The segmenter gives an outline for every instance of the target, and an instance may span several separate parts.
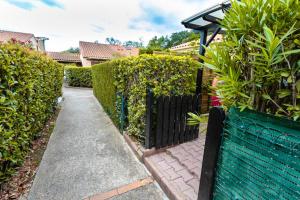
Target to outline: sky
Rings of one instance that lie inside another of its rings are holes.
[[[79,47],[79,41],[83,41],[105,43],[106,37],[113,37],[123,42],[128,40],[137,41],[143,41],[145,45],[152,37],[170,34],[177,31],[187,30],[181,25],[181,21],[190,16],[211,6],[223,1],[220,0],[0,0],[0,30],[7,30],[21,32],[32,33],[36,36],[50,38],[46,42],[46,51],[62,51],[72,47]]]

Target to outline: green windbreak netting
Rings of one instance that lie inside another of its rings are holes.
[[[235,108],[231,108],[225,121],[223,137],[218,162],[213,196],[215,200],[222,199],[243,199],[250,200],[271,199],[278,200],[282,199],[293,200],[300,200],[300,123],[289,120],[251,111],[240,112]]]

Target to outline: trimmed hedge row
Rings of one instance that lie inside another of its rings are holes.
[[[17,44],[0,44],[0,135],[0,182],[4,181],[14,172],[14,168],[22,163],[32,140],[36,137],[43,127],[50,115],[54,112],[58,97],[61,96],[61,92],[63,77],[63,68],[61,65],[44,55],[21,46]]]
[[[108,104],[112,107],[116,105],[116,97],[111,98],[112,95],[116,96],[116,92],[121,93],[127,98],[128,112],[128,133],[134,136],[142,142],[144,139],[145,119],[146,105],[146,89],[150,87],[153,91],[155,96],[164,95],[177,95],[190,94],[194,92],[196,83],[196,72],[200,64],[188,56],[153,55],[141,55],[138,57],[132,57],[120,59],[96,66],[93,68],[105,68],[104,65],[108,68],[112,68],[109,74],[98,75],[97,73],[102,73],[104,72],[92,70],[95,77],[93,83],[95,88],[97,88],[97,84],[104,85],[104,83],[108,85],[115,85],[116,89],[110,90],[104,87],[96,93],[102,93],[102,95],[110,97],[107,101],[112,101]],[[115,78],[104,79],[104,80],[99,77],[109,76]],[[98,98],[102,105],[103,104],[102,99]],[[120,116],[117,112],[114,116]],[[117,111],[116,107],[112,112]]]
[[[105,62],[105,63],[94,65],[92,67],[92,76],[93,88],[94,94],[99,101],[100,101],[103,108],[110,117],[115,124],[119,126],[118,115],[116,105],[116,92],[117,94],[116,88],[114,84],[115,83],[115,79],[113,70],[114,66],[114,62]]]
[[[83,67],[71,66],[67,66],[65,67],[66,81],[69,86],[80,87],[92,87],[92,76],[91,67]]]

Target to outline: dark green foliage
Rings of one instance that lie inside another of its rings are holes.
[[[93,65],[92,68],[93,88],[94,94],[101,104],[103,108],[110,117],[114,123],[118,126],[119,122],[118,117],[116,105],[116,88],[114,84],[115,83],[114,72],[113,74],[114,63],[112,62],[106,62],[101,64]]]
[[[92,87],[92,76],[91,67],[82,67],[70,66],[66,66],[65,69],[66,81],[69,86],[80,87]]]
[[[62,52],[75,53],[80,53],[80,49],[77,47],[75,48],[71,47],[67,50],[66,50]]]
[[[107,63],[101,64],[93,67],[94,85],[94,90],[96,95],[107,112],[113,116],[113,120],[115,121],[119,115],[118,113],[114,114],[117,110],[116,105],[116,92],[123,94],[128,99],[128,120],[129,124],[128,129],[129,134],[133,135],[141,141],[144,139],[145,118],[146,104],[146,89],[151,88],[156,96],[161,95],[175,95],[190,94],[194,92],[196,71],[199,64],[190,57],[179,56],[153,55],[140,55],[142,56],[119,59]]]
[[[126,41],[122,44],[127,47],[131,47],[142,48],[143,46],[143,42],[141,41],[137,42],[139,41],[132,41],[128,40],[130,41]]]
[[[243,1],[233,1],[232,6],[222,22],[222,26],[227,31],[223,42],[214,44],[207,48],[206,55],[203,59],[206,66],[214,70],[222,84],[219,84],[216,92],[221,99],[225,107],[236,106],[243,110],[246,108],[269,113],[281,116],[286,116],[295,120],[300,119],[300,4],[298,0],[283,0],[279,1],[269,0],[247,0]]]
[[[106,38],[106,42],[112,45],[121,45],[122,44],[121,41],[112,37],[108,38]]]
[[[200,37],[199,34],[197,34],[191,31],[179,31],[181,32],[176,32],[171,34],[171,36],[164,36],[158,37],[156,36],[152,38],[149,42],[147,46],[147,49],[156,51],[167,49],[174,46],[187,42],[193,41],[195,40],[199,40]]]
[[[31,142],[41,130],[49,117],[52,114],[57,103],[57,98],[61,96],[61,92],[63,77],[63,68],[61,65],[42,54],[28,49],[17,44],[0,44],[0,183],[13,173],[15,167],[21,164],[26,154]]]

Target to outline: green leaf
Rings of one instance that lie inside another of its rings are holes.
[[[266,24],[263,28],[264,30],[264,34],[266,38],[267,41],[270,42],[273,40],[274,36],[274,35],[271,29],[267,27],[267,26]]]
[[[282,72],[281,75],[283,77],[288,77],[290,74],[287,72]]]
[[[282,53],[278,54],[280,55],[284,55],[287,56],[287,55],[296,54],[300,53],[300,49],[296,49],[294,50],[286,51]]]
[[[263,94],[262,96],[264,99],[271,100],[271,97],[267,94]]]
[[[287,89],[281,89],[283,90],[278,90],[277,93],[279,98],[283,98],[291,95],[291,91]]]
[[[300,93],[300,80],[297,80],[296,83],[296,87],[299,93]]]

